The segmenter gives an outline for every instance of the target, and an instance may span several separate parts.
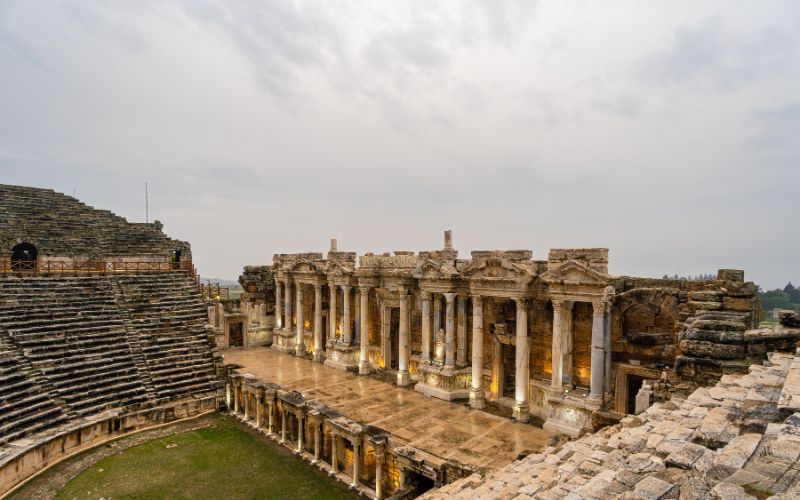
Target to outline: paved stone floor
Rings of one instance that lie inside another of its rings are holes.
[[[249,373],[262,380],[277,384],[286,390],[300,391],[307,400],[317,400],[352,419],[377,426],[421,449],[436,456],[476,467],[494,469],[510,463],[523,451],[536,452],[544,448],[552,434],[531,425],[514,423],[507,419],[452,403],[428,397],[411,390],[397,388],[369,377],[359,376],[286,354],[279,354],[268,348],[228,349],[223,352],[225,362],[241,365],[239,373]]]

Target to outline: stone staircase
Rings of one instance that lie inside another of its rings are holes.
[[[85,255],[87,251],[100,252],[103,257],[120,256],[140,256],[149,255],[170,256],[177,247],[185,244],[166,237],[155,224],[131,223],[107,210],[98,210],[81,202],[74,198],[51,190],[0,184],[0,228],[10,228],[9,233],[23,233],[28,241],[34,242],[42,255]],[[5,247],[7,243],[0,233],[0,248]],[[183,258],[190,258],[187,253]]]
[[[215,348],[206,331],[207,307],[201,302],[193,281],[180,273],[157,273],[150,275],[131,275],[118,278],[119,285],[125,297],[124,308],[130,319],[130,325],[140,345],[157,397],[165,400],[185,397],[199,391],[215,390],[219,385],[215,373]],[[186,300],[187,296],[197,300]]]
[[[32,434],[67,421],[85,418],[109,409],[136,409],[217,391],[219,384],[216,379],[217,352],[205,329],[206,311],[190,276],[180,272],[104,276],[0,278],[0,444]]]
[[[430,499],[459,498],[622,499],[657,499],[666,498],[699,499],[800,498],[800,354],[771,353],[764,365],[752,365],[746,374],[725,375],[714,387],[698,389],[687,398],[655,404],[640,415],[626,417],[618,424],[517,461],[484,477],[476,474],[445,486],[424,496]]]

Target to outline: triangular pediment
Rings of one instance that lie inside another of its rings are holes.
[[[463,274],[472,279],[484,279],[517,280],[530,278],[532,275],[529,269],[505,259],[482,259],[471,262],[464,270]]]
[[[457,276],[459,274],[456,268],[450,263],[443,263],[428,259],[422,263],[413,271],[412,276],[418,279],[450,279]]]
[[[612,278],[611,276],[592,268],[586,264],[575,260],[568,260],[557,267],[550,269],[542,275],[543,281],[548,282],[584,284],[585,285],[606,285]]]
[[[337,276],[348,275],[352,274],[354,270],[353,267],[348,266],[337,260],[329,260],[327,266],[327,274]]]

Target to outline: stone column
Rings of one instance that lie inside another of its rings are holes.
[[[375,459],[376,463],[375,476],[375,496],[376,500],[382,500],[383,496],[383,488],[382,483],[383,469],[384,456],[385,450],[383,446],[377,447],[376,445],[375,450]]]
[[[592,348],[591,355],[590,392],[589,399],[596,404],[602,404],[605,366],[605,340],[604,335],[605,313],[605,304],[600,300],[593,302],[593,315],[591,341]]]
[[[302,416],[297,416],[298,426],[297,453],[302,454],[304,450],[303,449],[304,444],[303,439],[305,427],[304,422],[305,424],[305,418]]]
[[[563,389],[563,364],[564,358],[562,349],[563,347],[563,316],[564,302],[562,299],[552,299],[553,311],[552,336],[552,360],[551,391],[555,393],[560,393]]]
[[[369,287],[362,286],[360,290],[360,342],[359,365],[359,374],[365,375],[370,373],[369,354],[369,335],[368,331],[369,325]]]
[[[410,375],[408,370],[409,352],[409,309],[407,289],[400,289],[399,338],[398,346],[399,350],[398,361],[397,386],[407,386],[410,382]]]
[[[608,394],[611,392],[611,380],[612,358],[611,337],[612,333],[611,322],[611,304],[606,304],[606,311],[604,319],[604,335],[605,357],[604,389],[604,392]]]
[[[315,464],[320,460],[321,437],[321,424],[319,421],[315,421],[314,426],[314,458],[311,464]]]
[[[338,312],[337,311],[337,286],[330,281],[329,286],[330,297],[329,304],[329,340],[328,338],[329,343],[335,341],[337,337],[336,333],[337,319]]]
[[[342,327],[343,341],[346,345],[350,345],[352,343],[351,330],[351,321],[350,298],[352,287],[347,285],[341,286],[343,293],[343,318]]]
[[[263,412],[263,408],[262,410],[263,404],[261,398],[256,397],[256,425],[257,429],[262,427]]]
[[[572,386],[573,380],[573,318],[574,302],[567,300],[564,304],[562,324],[563,340],[562,346],[563,352],[563,359],[562,378],[563,384]]]
[[[304,333],[304,315],[303,292],[303,284],[298,282],[296,285],[296,319],[297,323],[296,328],[296,356],[305,356]]]
[[[337,447],[338,437],[335,433],[331,433],[331,468],[332,466],[331,475],[338,473],[338,455],[337,457],[338,452]]]
[[[322,284],[315,284],[314,287],[315,296],[314,303],[314,323],[313,327],[314,337],[314,361],[319,362],[323,362],[322,330]]]
[[[286,410],[282,408],[281,409],[281,434],[280,443],[283,444],[286,442],[287,425],[286,418]]]
[[[485,395],[482,387],[483,377],[483,319],[482,298],[477,295],[472,296],[473,325],[472,336],[472,375],[470,395],[470,406],[479,410],[485,406]]]
[[[516,336],[516,356],[515,399],[512,416],[519,422],[527,422],[529,415],[528,389],[529,383],[529,354],[528,331],[528,302],[526,298],[516,299],[516,307],[517,311],[516,318],[517,327]]]
[[[268,434],[274,434],[274,399],[268,401]]]
[[[248,411],[250,398],[248,393],[244,392],[244,419],[245,421],[249,418]]]
[[[284,322],[284,329],[291,332],[292,324],[292,308],[291,285],[288,279],[284,281],[284,313],[285,317]]]
[[[239,384],[235,383],[234,384],[234,409],[233,413],[238,416],[239,410],[239,406],[240,388]]]
[[[361,335],[360,312],[360,289],[357,287],[355,287],[354,292],[354,315],[352,339],[354,343],[360,343]]]
[[[445,334],[445,366],[454,367],[455,359],[455,332],[454,303],[455,293],[449,292],[444,294],[446,301]]]
[[[359,486],[361,469],[361,458],[360,453],[361,449],[361,445],[360,441],[353,441],[353,450],[354,454],[353,463],[353,477],[351,485],[352,488],[356,488]]]
[[[275,281],[276,289],[275,317],[274,326],[274,330],[279,330],[283,325],[284,317],[283,319],[282,300],[282,285],[280,281],[276,279]]]
[[[430,364],[431,331],[431,307],[430,298],[431,294],[427,292],[421,293],[422,301],[422,348],[420,362],[423,364]]]
[[[461,294],[458,296],[457,307],[457,321],[456,350],[456,366],[461,367],[466,367],[466,358],[467,336],[466,332],[467,326],[466,301],[466,296]]]
[[[436,293],[432,293],[433,307],[433,314],[434,312],[433,321],[433,334],[434,336],[438,334],[441,328],[441,297]]]

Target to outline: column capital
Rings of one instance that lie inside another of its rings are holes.
[[[407,287],[401,286],[397,288],[397,292],[400,296],[401,299],[407,299],[409,291]]]
[[[321,292],[323,284],[321,283],[314,283],[314,288],[315,292]]]
[[[514,297],[514,300],[517,307],[527,309],[529,306],[531,302],[530,298],[526,296],[520,296],[518,297]]]
[[[457,293],[453,292],[444,292],[443,294],[445,297],[447,303],[452,303]]]
[[[561,298],[551,298],[551,301],[554,311],[561,310],[565,307],[567,301]]]
[[[481,303],[483,299],[482,295],[475,293],[471,293],[470,296],[471,300],[475,303]]]
[[[602,315],[607,313],[610,311],[611,303],[601,298],[599,298],[592,301],[593,310],[593,314],[598,315]]]
[[[432,293],[427,291],[421,291],[420,294],[422,300],[425,300],[430,301],[432,298]]]
[[[348,285],[346,284],[344,285],[340,285],[341,288],[343,292],[347,293],[348,292],[353,288],[352,285]]]

